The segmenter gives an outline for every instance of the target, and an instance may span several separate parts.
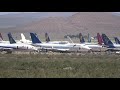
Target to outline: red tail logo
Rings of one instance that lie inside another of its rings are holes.
[[[102,38],[98,32],[97,34],[98,44],[101,45],[102,45],[103,41]]]

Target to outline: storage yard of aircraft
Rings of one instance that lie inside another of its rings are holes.
[[[9,41],[4,41],[4,37],[2,37],[2,33],[0,33],[0,40],[1,38],[0,45],[0,51],[2,52],[6,52],[7,54],[11,54],[16,51],[19,52],[19,51],[22,52],[28,52],[33,54],[35,53],[39,54],[43,52],[44,53],[48,52],[49,53],[55,52],[58,53],[84,53],[84,52],[88,53],[92,53],[94,54],[96,52],[100,52],[100,53],[104,52],[109,53],[107,52],[112,53],[119,54],[120,52],[120,42],[118,38],[116,37],[114,37],[115,43],[114,43],[110,40],[106,34],[102,34],[98,33],[96,34],[96,38],[94,38],[98,41],[95,43],[91,42],[91,38],[89,34],[88,35],[88,41],[85,41],[84,37],[81,32],[79,35],[79,41],[81,42],[77,43],[74,43],[70,37],[68,35],[67,37],[68,41],[52,41],[48,34],[49,33],[45,33],[45,40],[47,41],[43,42],[41,41],[39,37],[36,33],[30,33],[31,40],[26,39],[24,34],[22,32],[21,35],[21,40],[15,40],[12,35],[11,33],[6,34],[8,35],[8,37]]]
[[[44,18],[40,19],[42,13],[33,13],[29,15],[24,13],[13,15],[8,14],[7,16],[0,16],[0,78],[37,78],[72,78],[94,78],[115,77],[120,77],[120,35],[119,31],[120,27],[120,17],[110,13],[104,12],[105,13],[91,12],[80,12],[68,17],[52,17]],[[32,19],[36,20],[33,23]],[[54,16],[53,14],[50,16]],[[33,17],[37,17],[36,19]],[[58,13],[53,12],[56,14]]]

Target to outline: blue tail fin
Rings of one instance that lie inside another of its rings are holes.
[[[10,44],[13,44],[17,42],[13,39],[13,38],[11,34],[12,33],[8,33],[8,36]]]
[[[88,41],[90,44],[91,41],[90,34],[88,32]]]
[[[114,37],[115,41],[116,44],[120,44],[120,40],[116,37]]]
[[[31,39],[33,44],[34,42],[34,44],[37,43],[42,43],[38,38],[37,34],[35,33],[30,33]]]
[[[50,38],[48,34],[49,33],[45,33],[45,36],[46,42],[50,42]]]
[[[104,44],[110,47],[114,47],[114,46],[110,39],[104,34],[102,34],[102,37]]]
[[[84,37],[83,37],[81,33],[79,35],[80,43],[85,43]]]

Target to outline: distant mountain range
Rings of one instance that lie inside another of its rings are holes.
[[[22,32],[27,32],[27,33],[31,32],[35,32],[43,36],[45,32],[48,32],[52,38],[57,38],[64,37],[64,35],[69,34],[77,34],[81,32],[82,33],[85,35],[87,35],[89,32],[91,36],[95,36],[97,32],[104,33],[111,36],[120,36],[120,17],[118,13],[117,15],[111,12],[84,12],[72,13],[72,11],[70,15],[70,12],[68,15],[67,13],[63,15],[63,14],[60,15],[57,13],[46,15],[44,12],[43,14],[37,13],[28,14],[24,13],[23,14],[11,15],[7,18],[5,17],[7,16],[0,16],[0,24],[2,20],[4,23],[4,19],[6,19],[6,23],[11,22],[11,24],[14,24],[16,21],[16,24],[19,26],[8,28],[4,28],[0,29],[0,32],[15,32],[13,33]],[[21,24],[17,24],[18,23],[23,23]],[[57,17],[58,16],[60,17]],[[22,21],[19,21],[20,20]]]
[[[13,14],[9,13],[11,14],[0,15],[0,28],[8,28],[15,27],[23,25],[36,21],[38,21],[43,18],[52,17],[61,17],[59,16],[63,17],[67,17],[75,13],[76,12],[68,12],[70,13],[64,12],[35,12],[37,13],[33,12],[35,13],[31,12],[26,12],[28,13],[23,12],[22,14],[22,12],[20,13]]]

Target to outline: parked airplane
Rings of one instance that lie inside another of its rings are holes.
[[[97,35],[98,43],[86,43],[81,33],[80,34],[80,42],[86,46],[89,46],[87,47],[92,48],[92,51],[100,51],[104,50],[104,46],[102,44],[102,39],[99,33],[97,33]]]
[[[9,43],[9,41],[4,41],[1,33],[0,34],[0,43]]]
[[[95,45],[96,44],[97,45],[99,43],[92,43],[90,37],[89,33],[88,36],[88,42],[85,42],[85,40],[82,34],[83,33],[79,33],[79,37],[80,41],[81,44],[90,45]]]
[[[50,38],[48,34],[49,33],[45,33],[45,36],[46,42],[50,42]]]
[[[91,43],[91,38],[89,32],[88,35],[88,43]]]
[[[0,43],[0,50],[3,51],[7,51],[9,53],[13,53],[11,52],[15,50],[20,51],[18,50],[22,51],[21,50],[33,51],[37,51],[39,50],[35,47],[34,46],[21,43],[22,44],[19,43],[18,45],[16,42],[13,38],[11,34],[12,33],[8,33],[8,36],[10,43],[11,44],[7,43]]]
[[[1,32],[0,34],[0,40],[4,41],[3,40],[3,38]]]
[[[57,44],[66,44],[70,42],[67,41],[51,41],[50,37],[49,37],[48,33],[45,33],[45,37],[46,43]]]
[[[21,33],[21,40],[16,40],[16,43],[20,43],[31,44],[33,42],[31,41],[26,39],[23,33]],[[4,41],[1,33],[0,34],[0,43],[9,43],[9,41]]]
[[[81,42],[82,44],[85,43],[84,37],[83,37],[82,33],[79,33],[80,44]]]
[[[111,43],[113,42],[104,34],[102,34],[103,41],[106,46],[108,49],[107,51],[120,51],[120,45],[118,44]]]
[[[67,42],[68,43],[64,43],[58,42],[60,43],[56,42],[58,43],[43,43],[39,40],[38,36],[33,33],[30,33],[30,34],[32,41],[33,45],[40,47],[42,48],[40,49],[54,51],[63,52],[67,52],[76,50],[77,51],[79,49],[91,50],[92,49],[88,47],[80,44],[75,44]]]
[[[115,41],[116,44],[120,44],[120,40],[116,37],[114,37]]]
[[[98,43],[99,45],[103,45],[103,41],[102,36],[98,33],[97,32],[97,37]]]
[[[26,39],[23,33],[21,33],[21,38],[20,42],[22,43],[31,44],[33,42],[31,41]]]

